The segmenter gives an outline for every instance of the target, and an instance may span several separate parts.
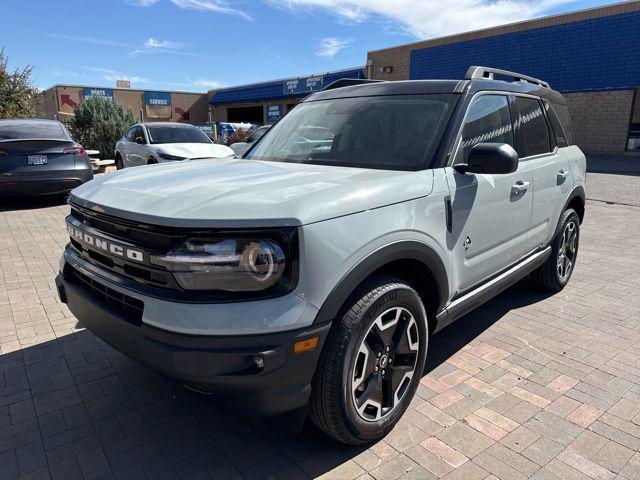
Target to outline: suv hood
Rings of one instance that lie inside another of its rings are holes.
[[[103,175],[73,190],[70,201],[97,211],[141,222],[168,226],[213,227],[302,225],[384,206],[428,195],[433,186],[433,172],[429,170],[420,172],[405,172],[232,159],[222,159],[214,163],[204,160],[135,167]]]

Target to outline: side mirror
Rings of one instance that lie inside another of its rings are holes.
[[[146,144],[145,143],[145,141],[143,137],[137,137],[134,142],[140,145]]]
[[[461,173],[498,174],[506,174],[516,172],[519,160],[517,152],[510,145],[503,143],[481,143],[473,146],[469,153],[467,164],[462,164],[454,165],[454,169]]]

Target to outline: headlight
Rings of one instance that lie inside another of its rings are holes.
[[[295,277],[292,266],[293,260],[291,241],[293,237],[287,233],[276,233],[270,236],[239,236],[235,238],[195,238],[185,241],[182,245],[166,256],[152,255],[150,259],[151,263],[164,267],[171,271],[182,289],[195,291],[222,291],[240,294],[249,293],[286,292],[295,287]]]
[[[167,153],[160,152],[158,155],[159,155],[159,157],[165,160],[169,160],[176,161],[184,160],[186,157],[172,155]]]

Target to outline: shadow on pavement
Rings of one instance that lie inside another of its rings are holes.
[[[623,175],[636,176],[640,176],[640,155],[627,155],[609,156],[587,155],[587,173],[599,173]]]
[[[64,205],[67,200],[67,195],[46,195],[48,196],[24,197],[0,197],[0,212],[27,210],[44,208]]]
[[[55,479],[90,478],[112,475],[116,478],[209,478],[232,479],[275,478],[290,479],[314,477],[332,470],[364,451],[367,447],[347,447],[330,440],[308,423],[298,437],[281,429],[277,421],[259,423],[241,419],[218,408],[213,398],[194,393],[138,364],[105,344],[86,330],[0,356],[0,461],[3,479],[36,472]],[[544,296],[531,291],[527,283],[522,282],[436,335],[431,342],[428,372],[439,365],[514,308],[540,301]]]

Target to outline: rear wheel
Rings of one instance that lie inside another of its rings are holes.
[[[310,418],[318,427],[337,440],[350,444],[368,443],[380,439],[388,433],[402,416],[414,395],[423,372],[427,349],[428,333],[426,313],[420,297],[410,286],[394,278],[381,276],[372,279],[362,290],[343,317],[335,320],[338,324],[333,327],[317,369],[310,407]]]
[[[548,260],[538,269],[531,273],[530,277],[534,284],[543,289],[553,292],[557,292],[563,289],[568,282],[573,272],[577,258],[579,246],[580,224],[578,214],[572,209],[567,209],[564,213],[561,220],[561,227],[551,244],[552,252]]]

